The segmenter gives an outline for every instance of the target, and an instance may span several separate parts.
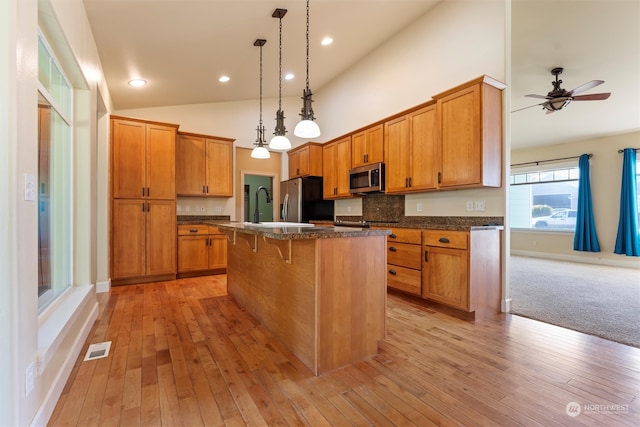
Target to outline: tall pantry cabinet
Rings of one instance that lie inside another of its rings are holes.
[[[175,177],[175,154],[176,136],[178,125],[152,122],[115,116],[111,116],[111,192],[112,198],[111,221],[111,278],[114,284],[130,281],[143,282],[176,277],[176,200]]]

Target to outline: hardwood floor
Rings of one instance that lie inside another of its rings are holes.
[[[634,426],[640,424],[640,350],[516,316],[500,315],[493,319],[469,322],[450,317],[389,293],[387,305],[387,338],[380,343],[378,356],[316,377],[226,294],[226,276],[222,275],[112,288],[111,294],[99,294],[100,314],[50,420],[50,425],[195,426],[287,425],[334,426],[350,425],[401,426],[455,425],[548,426]],[[83,362],[88,344],[111,340],[109,357]],[[567,405],[577,411],[568,416]]]

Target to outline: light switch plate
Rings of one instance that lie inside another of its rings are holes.
[[[26,174],[24,176],[24,201],[36,201],[37,197],[36,190],[36,178],[34,175]]]

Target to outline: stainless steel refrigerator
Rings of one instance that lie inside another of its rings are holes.
[[[331,200],[323,200],[323,181],[322,177],[303,177],[280,182],[280,220],[288,222],[308,222],[312,220],[334,220],[334,202]]]

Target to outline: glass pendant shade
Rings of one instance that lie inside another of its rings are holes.
[[[289,140],[286,136],[282,135],[276,135],[270,140],[269,144],[269,148],[275,150],[287,150],[291,148],[291,144]]]
[[[294,131],[294,135],[298,137],[307,139],[312,138],[316,138],[320,136],[320,129],[316,122],[309,120],[301,120],[295,127]]]
[[[270,153],[264,146],[260,145],[254,148],[251,153],[251,157],[257,159],[266,159],[270,158]]]

